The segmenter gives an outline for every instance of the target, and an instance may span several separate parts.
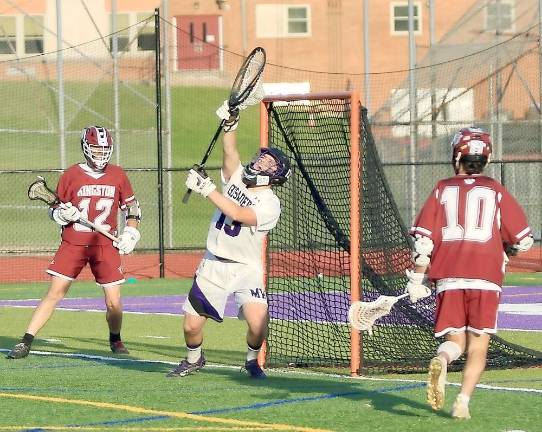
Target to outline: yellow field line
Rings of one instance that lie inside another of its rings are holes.
[[[44,396],[31,395],[27,394],[5,393],[0,392],[0,397],[16,399],[61,403],[88,406],[116,410],[120,410],[134,413],[158,415],[181,419],[187,419],[201,422],[202,421],[213,423],[220,423],[243,427],[252,427],[263,428],[271,430],[280,430],[306,432],[331,432],[327,430],[310,428],[281,424],[270,424],[232,419],[212,417],[197,415],[181,412],[163,411],[143,408],[126,405],[92,401]]]
[[[256,428],[252,427],[248,428],[230,427],[215,427],[209,426],[195,427],[191,426],[187,427],[128,427],[123,426],[120,428],[124,431],[141,431],[164,432],[189,431],[222,431],[226,432],[245,431],[262,431],[273,430],[268,428]],[[100,431],[105,430],[109,431],[116,429],[111,426],[104,427],[86,426],[51,426],[43,425],[39,426],[33,425],[22,425],[18,426],[0,426],[0,430],[15,430],[20,431],[21,429],[26,430],[79,430]]]

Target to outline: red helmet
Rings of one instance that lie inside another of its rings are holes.
[[[473,127],[467,127],[460,130],[455,134],[451,142],[452,152],[452,164],[457,175],[459,168],[459,161],[474,162],[480,162],[484,166],[489,163],[492,150],[492,144],[490,135],[485,131],[479,128]]]
[[[89,126],[82,130],[81,141],[82,150],[89,166],[94,169],[101,171],[105,168],[111,158],[113,150],[113,141],[109,132],[106,128],[99,126]]]

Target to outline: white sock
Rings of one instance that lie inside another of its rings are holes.
[[[437,350],[437,355],[438,355],[448,360],[448,363],[451,363],[456,360],[462,355],[462,351],[459,345],[454,342],[450,341],[446,341],[440,345]]]
[[[248,345],[247,351],[246,360],[249,361],[257,359],[260,351],[261,347],[256,350],[249,346]]]
[[[470,400],[470,396],[463,394],[464,393],[459,393],[457,397],[457,400],[462,403],[468,406]]]
[[[202,349],[201,344],[199,346],[195,347],[191,347],[187,346],[187,361],[190,363],[196,363],[199,359],[201,356]]]

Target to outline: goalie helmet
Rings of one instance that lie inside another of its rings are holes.
[[[242,174],[242,182],[249,187],[269,185],[280,185],[284,184],[291,174],[290,162],[288,157],[280,150],[276,148],[261,148],[257,154],[253,158],[245,167]]]
[[[82,150],[88,165],[92,168],[99,171],[103,171],[110,160],[113,152],[113,141],[109,132],[106,128],[99,126],[89,126],[82,130],[81,141]]]
[[[451,142],[452,152],[452,161],[456,175],[459,171],[459,166],[460,162],[470,162],[478,166],[480,171],[489,163],[492,150],[492,144],[490,135],[485,131],[479,128],[473,127],[467,127],[460,130],[455,134]],[[475,169],[468,174],[475,173]]]

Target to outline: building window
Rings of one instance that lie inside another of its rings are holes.
[[[118,52],[133,52],[150,51],[154,50],[155,45],[154,26],[154,20],[148,18],[154,14],[151,12],[145,12],[141,13],[127,13],[117,14],[116,20]],[[113,51],[113,36],[110,39],[110,50]]]
[[[408,21],[408,3],[392,3],[391,6],[391,30],[392,34],[404,34],[408,33],[409,26]],[[419,3],[415,3],[413,6],[413,20],[414,32],[417,34],[421,34],[421,8]]]
[[[490,3],[486,5],[486,31],[496,31],[498,23],[501,32],[509,32],[514,31],[514,2],[510,1],[500,0],[498,6],[496,2]],[[500,22],[498,22],[498,9],[500,9]]]
[[[128,14],[117,14],[116,19],[116,27],[117,31],[116,35],[117,41],[117,48],[118,52],[129,51],[130,35],[130,18]],[[111,53],[113,50],[113,36],[110,39],[110,47]]]
[[[309,5],[287,5],[275,3],[273,4],[256,4],[256,38],[277,38],[306,37],[311,35],[311,10]]]
[[[24,40],[25,54],[39,54],[44,52],[43,41],[44,37],[43,32],[43,16],[34,16],[30,17],[26,16],[24,18]]]
[[[155,47],[154,20],[148,20],[143,22],[138,26],[137,47],[138,51],[154,51]],[[138,14],[138,22],[142,21],[148,18],[150,14]]]
[[[287,27],[287,33],[290,35],[308,35],[309,31],[309,24],[308,15],[309,13],[308,6],[289,6],[287,9],[287,18],[288,22]]]
[[[0,16],[0,54],[11,54],[13,55],[17,53],[16,32],[16,17],[12,16]]]

